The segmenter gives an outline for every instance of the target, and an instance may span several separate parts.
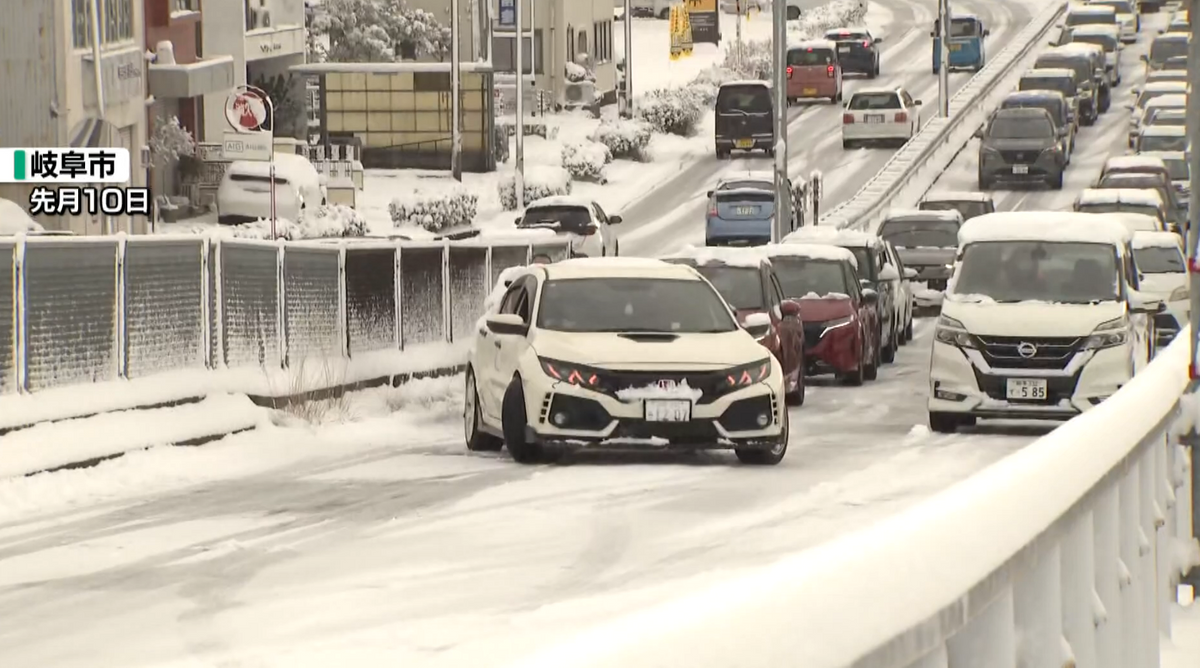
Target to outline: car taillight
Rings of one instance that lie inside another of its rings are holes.
[[[835,77],[835,68],[832,64],[827,67],[827,76],[831,78]]]
[[[718,217],[718,212],[717,205],[715,201],[716,200],[712,200],[709,207],[708,214],[711,217]]]
[[[861,45],[865,48],[870,48],[872,42],[868,41],[863,41]]]
[[[894,121],[899,123],[903,122],[907,122],[908,120],[907,114],[903,112],[895,113]]]
[[[845,113],[842,118],[843,124],[854,124],[854,118],[853,114]]]
[[[787,66],[786,71],[786,73],[789,78],[792,76],[793,72],[793,67],[791,66]]]

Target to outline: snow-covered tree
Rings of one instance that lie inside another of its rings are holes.
[[[441,60],[448,54],[451,40],[449,28],[428,11],[408,7],[404,0],[326,0],[323,13],[313,19],[311,32],[327,40],[326,60],[333,62],[389,62],[433,57]]]
[[[184,157],[190,157],[194,155],[196,146],[194,138],[190,131],[182,127],[177,116],[171,116],[168,120],[160,118],[148,143],[154,165],[159,167],[172,165]]]

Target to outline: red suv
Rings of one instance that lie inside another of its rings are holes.
[[[785,378],[786,400],[789,405],[802,405],[805,398],[805,327],[800,318],[801,306],[784,298],[782,287],[770,261],[758,249],[742,248],[702,248],[688,249],[662,261],[693,266],[708,280],[736,313],[738,320],[780,362]]]
[[[786,58],[787,94],[788,103],[793,104],[803,99],[826,99],[835,104],[843,99],[843,76],[835,42],[827,40],[809,40],[789,47]]]
[[[836,246],[797,244],[775,244],[764,247],[786,298],[798,301],[803,319],[807,374],[833,373],[849,385],[860,385],[866,380],[876,380],[881,360],[881,347],[879,335],[878,293],[864,285],[857,272],[855,258],[851,251]]]

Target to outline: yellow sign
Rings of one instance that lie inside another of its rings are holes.
[[[685,6],[689,12],[717,12],[717,0],[685,0]]]
[[[688,10],[682,5],[674,5],[669,9],[670,60],[677,60],[685,56],[690,56],[693,51],[693,43],[691,26]]]

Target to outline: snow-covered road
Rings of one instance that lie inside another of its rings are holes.
[[[622,252],[643,255],[657,255],[672,252],[688,244],[704,244],[703,225],[707,191],[724,172],[771,169],[771,160],[761,156],[722,161],[708,154],[674,176],[651,195],[623,209]],[[886,148],[843,150],[840,143],[841,106],[819,103],[791,109],[789,131],[789,170],[794,180],[807,179],[814,170],[822,173],[824,180],[822,210],[828,210],[852,196],[885,164],[894,151]],[[881,47],[881,76],[875,80],[847,77],[846,94],[858,87],[905,86],[915,98],[923,101],[922,118],[927,121],[937,115],[937,78],[931,74],[931,42],[929,35],[937,13],[935,0],[878,0],[871,5],[888,12],[888,24],[881,28],[885,40]],[[962,0],[955,3],[955,10],[979,15],[991,32],[986,42],[987,53],[995,55],[1015,37],[1038,9],[1033,1]],[[956,92],[972,75],[968,72],[954,72],[950,76],[951,89]]]
[[[356,435],[321,442],[305,430],[292,430],[295,444],[248,439],[196,449],[162,449],[95,467],[0,484],[0,666],[111,666],[483,666],[498,665],[545,642],[693,587],[804,548],[914,503],[1013,451],[1049,427],[987,427],[954,436],[932,436],[924,426],[924,379],[931,322],[918,326],[918,337],[876,381],[861,388],[821,386],[810,389],[806,405],[793,411],[792,449],[781,466],[770,469],[739,467],[732,455],[577,457],[570,466],[520,467],[504,457],[468,456],[461,442],[453,392],[418,420],[397,416],[367,418],[351,427]],[[19,494],[57,511],[14,510],[12,500]]]

